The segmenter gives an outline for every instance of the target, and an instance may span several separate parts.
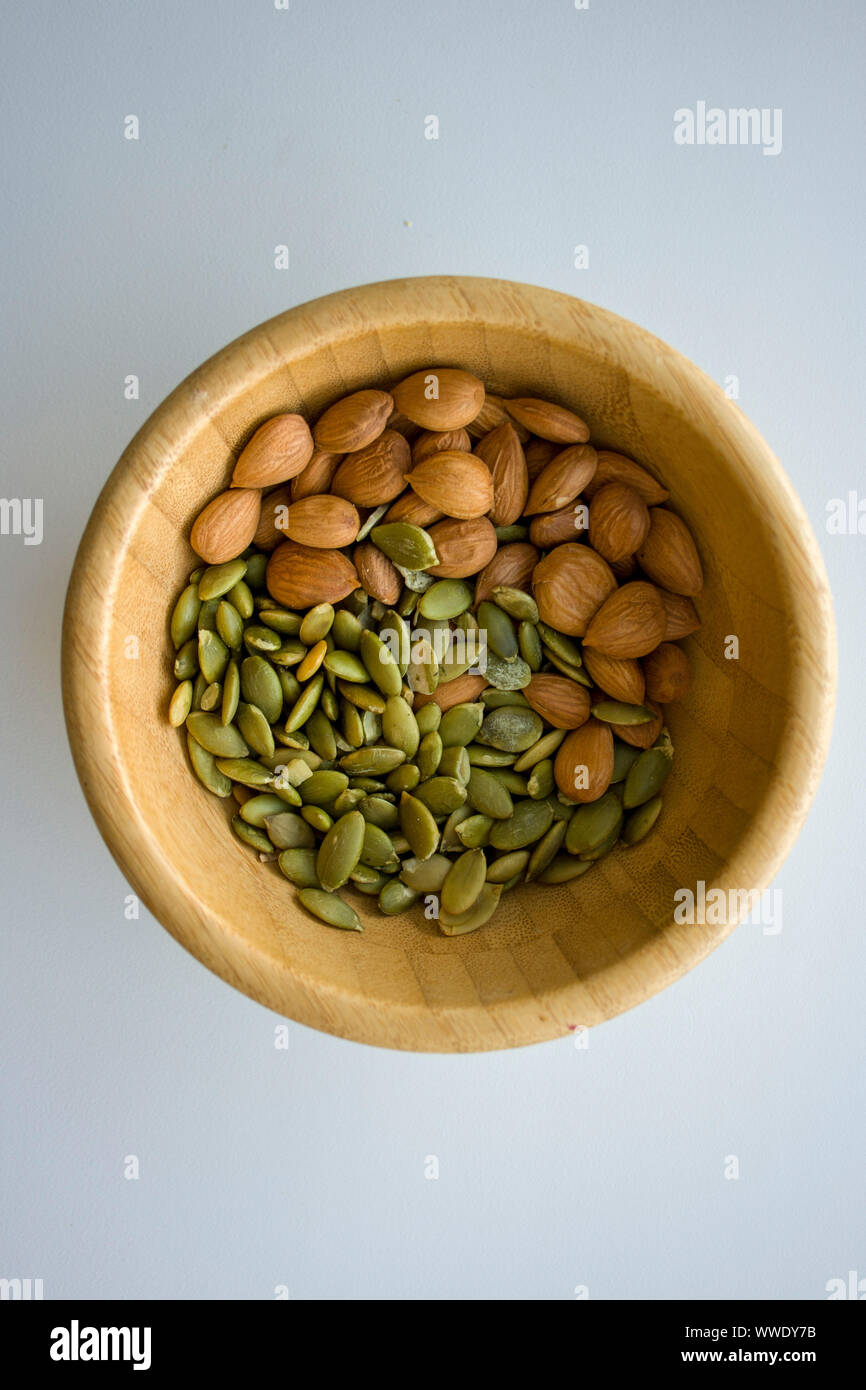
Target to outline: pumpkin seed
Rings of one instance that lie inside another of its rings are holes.
[[[406,760],[406,755],[401,749],[374,746],[355,750],[344,755],[340,760],[340,766],[348,773],[364,775],[372,775],[390,772]]]
[[[382,718],[382,733],[388,744],[403,751],[407,759],[414,757],[420,742],[420,735],[417,722],[413,712],[401,695],[393,695],[388,698]]]
[[[411,653],[411,645],[410,630],[400,614],[393,609],[386,612],[379,632],[380,637],[388,646],[402,675],[406,675],[410,663]]]
[[[363,790],[367,794],[377,794],[386,790],[385,784],[378,780],[370,777],[362,776],[353,776],[350,780],[350,788]]]
[[[540,620],[537,624],[538,633],[544,645],[561,660],[577,668],[582,666],[582,656],[579,648],[570,638]]]
[[[297,668],[296,675],[297,679],[302,682],[307,680],[316,673],[323,662],[328,652],[327,642],[323,639],[309,649]]]
[[[250,795],[241,808],[241,816],[249,824],[263,829],[266,817],[280,814],[284,809],[284,803],[278,795],[271,793],[256,794]]]
[[[514,765],[515,771],[520,772],[527,771],[553,755],[564,740],[566,731],[556,729],[545,734],[519,757]]]
[[[510,660],[505,660],[488,648],[486,659],[485,675],[489,683],[499,690],[515,690],[522,689],[528,685],[532,675],[531,669],[521,657],[517,656]]]
[[[301,815],[291,811],[282,810],[265,818],[264,827],[274,847],[279,851],[301,848],[312,848],[316,843],[313,829]]]
[[[461,844],[472,849],[483,847],[489,843],[490,831],[495,822],[491,817],[476,814],[469,816],[456,826],[456,835]]]
[[[318,852],[316,864],[317,874],[323,889],[331,893],[343,885],[358,862],[364,849],[367,824],[359,811],[353,810],[338,819],[327,831]]]
[[[233,651],[239,651],[243,643],[243,620],[238,612],[231,603],[224,599],[218,605],[216,617],[216,624],[217,632],[226,645]]]
[[[335,736],[332,726],[324,713],[321,709],[316,709],[306,723],[306,728],[312,748],[326,761],[333,761],[337,755],[337,748]]]
[[[335,611],[331,603],[321,603],[310,609],[302,619],[298,634],[302,643],[309,648],[324,638],[329,632],[335,619]]]
[[[439,817],[447,816],[467,800],[467,789],[454,778],[437,775],[419,783],[413,794],[428,807],[434,816]]]
[[[259,618],[261,623],[282,634],[294,637],[298,635],[302,619],[300,615],[281,607],[269,606],[259,609]]]
[[[336,799],[349,785],[349,780],[346,774],[337,770],[321,769],[312,772],[310,776],[302,779],[297,785],[304,804],[313,804],[325,807]]]
[[[537,878],[548,866],[553,860],[561,846],[567,830],[567,823],[563,821],[554,821],[548,830],[535,845],[531,853],[529,862],[525,875],[525,881],[530,882]]]
[[[366,517],[357,533],[355,540],[360,541],[366,538],[372,529],[377,524],[387,511],[390,505],[388,502],[377,507]]]
[[[623,801],[623,805],[626,810],[631,810],[649,801],[659,793],[669,774],[672,766],[673,746],[665,730],[652,748],[642,751],[626,774]]]
[[[492,776],[514,796],[529,796],[527,781],[518,775],[509,767],[500,767],[487,769]]]
[[[435,853],[428,859],[422,862],[413,856],[403,860],[399,873],[399,879],[412,889],[420,893],[439,893],[452,866],[452,861],[443,853]]]
[[[364,729],[362,720],[357,708],[343,699],[341,713],[341,724],[343,735],[352,748],[360,748],[364,742]]]
[[[434,651],[429,642],[420,642],[413,643],[412,656],[407,672],[407,679],[413,694],[432,695],[437,688],[439,681],[439,664]]]
[[[566,676],[585,687],[592,687],[592,681],[584,670],[564,661],[545,646],[544,653],[546,658],[556,669]]]
[[[295,807],[299,807],[303,804],[299,793],[293,786],[281,783],[278,777],[275,777],[272,787],[274,794],[285,804]]]
[[[481,694],[481,700],[489,710],[505,707],[512,707],[529,708],[528,702],[520,690],[510,691],[502,691],[489,686]]]
[[[471,767],[466,749],[459,746],[452,746],[444,749],[437,768],[439,775],[456,778],[461,783],[468,783]]]
[[[376,868],[383,868],[399,865],[399,859],[394,844],[388,834],[382,829],[371,822],[364,821],[361,816],[364,827],[363,849],[360,856],[364,863]]]
[[[423,571],[440,563],[434,544],[428,533],[416,525],[405,522],[392,522],[374,527],[371,533],[372,542],[396,565],[411,572]]]
[[[382,694],[372,686],[355,684],[338,680],[337,685],[338,691],[346,700],[360,709],[381,714],[384,710],[386,701]]]
[[[190,679],[198,673],[198,642],[196,637],[192,637],[182,645],[176,656],[173,667],[174,676],[178,680]]]
[[[242,702],[238,705],[237,716],[237,724],[242,736],[256,755],[272,755],[275,747],[273,735],[267,720],[257,706]]]
[[[197,585],[191,582],[181,593],[174,607],[170,622],[171,639],[176,650],[182,648],[196,632],[201,605],[201,601]]]
[[[278,855],[277,863],[281,871],[287,879],[298,887],[308,888],[315,888],[320,886],[316,871],[316,849],[299,847],[285,850]]]
[[[306,762],[299,758],[292,758],[283,763],[278,777],[281,787],[290,786],[295,788],[312,776],[314,771]]]
[[[203,600],[220,598],[232,589],[246,575],[247,563],[242,559],[236,559],[206,568],[198,584],[199,597]]]
[[[242,757],[217,757],[217,766],[219,770],[234,781],[255,789],[270,786],[274,779],[274,774],[267,768],[253,759]]]
[[[520,877],[525,870],[530,858],[530,852],[524,849],[508,852],[497,859],[487,868],[487,881],[504,884]]]
[[[248,585],[245,581],[241,580],[225,596],[227,600],[236,610],[245,622],[252,617],[254,610],[254,603],[252,594]]]
[[[503,545],[515,541],[522,541],[527,539],[529,533],[528,527],[518,524],[514,524],[495,528],[498,544]]]
[[[341,815],[361,805],[367,798],[367,794],[362,789],[349,786],[342,791],[333,801],[334,810],[337,815]]]
[[[216,627],[216,616],[219,600],[213,599],[202,603],[199,613],[198,622],[198,631],[200,632],[204,630],[215,631]]]
[[[538,608],[534,599],[528,592],[509,586],[494,586],[492,593],[492,600],[512,618],[519,621],[527,621],[534,625],[538,620]]]
[[[419,770],[421,780],[425,781],[434,776],[438,769],[443,750],[442,739],[438,729],[424,736],[420,741],[415,758],[415,763]]]
[[[257,553],[247,558],[247,568],[244,578],[246,583],[253,589],[260,589],[264,587],[268,560],[268,554]]]
[[[623,819],[623,812],[618,798],[612,792],[607,792],[594,802],[584,804],[577,807],[568,824],[566,840],[566,848],[570,854],[578,855],[594,850],[608,838],[613,831],[618,831]]]
[[[193,683],[191,679],[186,679],[177,686],[172,696],[169,707],[169,722],[174,727],[179,727],[184,724],[191,709],[193,694]]]
[[[301,686],[295,675],[289,670],[279,667],[276,671],[285,703],[290,707],[295,703],[301,693]]]
[[[275,666],[282,668],[300,666],[306,656],[306,649],[299,639],[291,637],[282,638],[279,648],[268,652],[268,656]]]
[[[280,651],[284,644],[284,639],[279,633],[263,625],[252,625],[245,628],[243,640],[248,653],[252,655],[258,653],[269,654]]]
[[[335,649],[324,655],[324,665],[326,670],[345,681],[360,683],[366,683],[369,679],[369,674],[361,658],[356,653],[340,651]]]
[[[253,655],[245,658],[241,664],[240,673],[241,693],[245,702],[256,705],[262,712],[270,724],[274,723],[280,718],[283,702],[282,688],[276,670],[262,655]]]
[[[458,849],[462,843],[457,833],[459,826],[473,815],[472,807],[464,803],[453,811],[447,818],[442,829],[439,846],[441,852]]]
[[[662,797],[655,796],[644,802],[626,816],[622,830],[622,842],[628,846],[632,846],[640,841],[650,832],[659,816],[662,806]]]
[[[393,770],[385,779],[388,790],[398,795],[405,791],[413,791],[421,779],[421,772],[415,764],[406,763]]]
[[[231,825],[236,835],[245,843],[259,852],[270,855],[272,851],[272,846],[270,841],[263,831],[245,822],[239,814],[232,818]]]
[[[473,590],[466,582],[456,579],[446,579],[437,581],[427,589],[418,601],[417,610],[423,617],[439,619],[452,619],[465,612],[471,605],[473,598]]]
[[[565,854],[556,856],[545,870],[538,877],[539,882],[547,884],[559,884],[568,882],[581,876],[591,868],[593,861],[582,861]]]
[[[361,636],[360,654],[362,663],[373,682],[385,696],[399,695],[402,688],[402,678],[400,670],[389,647],[373,631],[363,630]]]
[[[474,743],[467,746],[466,752],[471,765],[491,768],[511,766],[515,760],[515,755],[505,750],[495,749],[487,745]]]
[[[454,936],[467,934],[486,924],[493,915],[498,905],[503,890],[502,885],[494,883],[485,883],[476,900],[466,912],[456,915],[440,911],[438,922],[441,931],[448,936]]]
[[[484,705],[480,703],[460,703],[454,705],[443,714],[439,726],[439,733],[443,747],[465,746],[474,740],[484,721],[485,713]]]
[[[402,577],[407,589],[415,593],[417,603],[417,597],[435,582],[434,577],[421,570],[411,570],[395,562],[395,567]]]
[[[400,815],[394,803],[381,795],[363,793],[360,789],[350,789],[348,794],[359,794],[363,799],[358,802],[358,809],[366,820],[387,831],[395,829],[400,823]]]
[[[522,752],[536,744],[543,732],[543,720],[534,710],[515,707],[503,707],[492,711],[485,718],[477,737],[479,743],[510,752]]]
[[[491,846],[500,850],[510,850],[524,848],[540,839],[550,828],[554,813],[548,802],[525,800],[515,804],[513,815],[508,820],[501,820],[492,829],[490,839]]]
[[[192,711],[187,718],[187,729],[195,740],[210,753],[217,757],[245,757],[249,748],[234,725],[223,726],[215,713]]]
[[[293,732],[305,725],[316,706],[320,697],[324,682],[323,674],[320,670],[302,689],[301,694],[289,714],[284,726],[287,732]]]
[[[206,680],[210,684],[217,682],[221,679],[229,658],[229,649],[216,632],[207,630],[200,630],[198,637],[198,659],[199,667]]]
[[[598,845],[592,849],[582,853],[577,857],[585,862],[596,862],[611,852],[618,842],[619,838],[619,827],[617,827]]]
[[[518,648],[517,637],[513,622],[503,610],[492,602],[485,600],[478,605],[477,616],[480,628],[485,632],[488,650],[504,660],[511,661],[518,657]]]
[[[322,711],[333,724],[339,717],[340,711],[340,702],[332,689],[326,686],[322,692],[320,703]],[[349,751],[348,747],[342,751]]]
[[[467,787],[467,795],[470,804],[476,812],[495,819],[504,821],[514,813],[514,804],[508,790],[482,768],[475,766],[472,770]]]
[[[536,628],[530,621],[521,621],[518,628],[518,648],[521,656],[533,672],[541,671],[544,655],[541,642]]]
[[[187,729],[187,746],[191,764],[198,779],[207,790],[218,796],[223,797],[231,795],[232,787],[231,779],[219,770],[214,755],[204,748]]]
[[[300,813],[305,822],[316,831],[324,834],[332,827],[335,818],[322,808],[317,806],[310,805],[303,807]]]
[[[442,717],[442,711],[439,705],[432,701],[416,711],[416,718],[422,738],[432,732],[438,731]]]
[[[401,829],[417,859],[423,861],[429,859],[436,850],[439,842],[439,832],[433,813],[423,801],[405,791],[401,797],[399,815]]]
[[[361,624],[357,616],[345,609],[339,609],[335,614],[331,631],[337,648],[347,651],[357,653],[360,647],[360,638],[362,630]]]
[[[642,706],[608,700],[604,700],[592,705],[592,715],[603,722],[624,725],[637,725],[653,721],[656,716],[652,711]]]
[[[528,794],[532,799],[541,800],[551,795],[555,787],[554,774],[554,765],[552,759],[545,759],[533,768],[527,783]]]
[[[440,911],[455,917],[467,912],[477,899],[484,885],[486,877],[486,861],[483,850],[477,848],[468,850],[459,856],[452,865],[444,881],[441,892],[441,904]]]
[[[352,907],[336,894],[314,888],[301,888],[297,896],[305,908],[315,916],[329,925],[344,930],[363,931],[363,926],[358,915]]]
[[[379,906],[382,912],[388,915],[397,915],[405,911],[418,901],[420,894],[399,879],[395,878],[387,881],[383,886],[379,894]]]

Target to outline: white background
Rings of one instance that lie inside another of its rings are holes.
[[[295,1],[282,13],[269,0],[44,4],[6,11],[3,66],[2,495],[45,499],[44,543],[0,536],[3,675],[2,1008],[3,1098],[0,1277],[43,1277],[46,1296],[271,1298],[281,1284],[296,1298],[570,1299],[580,1284],[595,1298],[824,1297],[827,1280],[865,1269],[864,1171],[864,537],[827,535],[826,502],[864,483],[863,249],[864,7],[854,3],[593,0],[583,13],[568,0]],[[78,539],[101,486],[128,439],[181,377],[238,333],[291,305],[355,283],[437,271],[510,277],[584,296],[648,327],[720,380],[739,377],[740,403],[782,459],[814,523],[837,600],[841,684],[833,751],[816,805],[781,877],[785,924],[777,936],[745,924],[702,966],[647,1005],[594,1031],[584,1052],[567,1040],[505,1054],[446,1057],[389,1054],[291,1026],[288,1051],[274,1049],[275,1017],[203,970],[146,914],[125,920],[126,885],[87,813],[65,742],[57,672],[62,602]],[[775,159],[751,147],[680,147],[673,142],[673,111],[696,104],[783,108],[783,150]],[[124,377],[140,375],[141,399],[124,400]],[[123,139],[126,115],[139,115],[140,140]],[[274,269],[276,244],[290,246],[290,269]],[[573,268],[576,244],[589,246],[589,269]],[[423,138],[428,114],[440,118],[439,141]],[[141,1178],[124,1179],[124,1156],[135,1154]],[[439,1180],[425,1180],[426,1156],[439,1157]],[[739,1180],[724,1178],[728,1155],[739,1158]]]

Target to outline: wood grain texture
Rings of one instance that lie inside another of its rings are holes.
[[[380,1046],[431,1051],[485,1050],[536,1042],[603,1021],[651,996],[700,961],[734,926],[675,926],[674,891],[703,879],[709,888],[763,890],[796,839],[818,783],[830,735],[835,686],[835,648],[831,601],[822,561],[802,507],[770,450],[736,405],[694,365],[637,326],[590,304],[540,288],[481,278],[431,277],[363,286],[302,305],[252,330],[191,374],[152,416],[126,450],[100,496],[82,541],[68,593],[63,642],[63,688],[69,736],[83,789],[105,840],[136,892],[178,941],[222,978],[279,1013],[334,1034]],[[573,885],[524,887],[507,895],[492,927],[448,940],[417,910],[393,919],[358,898],[367,929],[361,935],[336,932],[307,917],[274,865],[263,866],[230,835],[231,808],[205,792],[189,770],[181,733],[167,726],[165,712],[173,684],[166,623],[175,595],[196,560],[188,546],[189,526],[205,500],[227,485],[237,454],[262,420],[279,411],[300,411],[311,421],[335,397],[363,387],[386,387],[428,364],[460,366],[479,374],[495,394],[549,397],[576,411],[591,426],[593,442],[630,455],[660,476],[697,540],[706,578],[699,633],[685,641],[695,675],[688,699],[668,712],[677,753],[660,824],[646,843],[611,856]],[[724,659],[727,635],[740,638],[739,661]],[[139,637],[139,660],[125,659],[125,638]]]

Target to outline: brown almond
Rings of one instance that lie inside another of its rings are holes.
[[[434,693],[429,695],[416,693],[413,706],[416,710],[429,703],[436,703],[443,712],[457,704],[475,702],[483,689],[489,684],[484,676],[466,673],[449,681],[439,685]]]
[[[326,494],[310,496],[295,502],[290,506],[285,528],[285,532],[289,539],[320,549],[340,549],[351,544],[356,538],[360,525],[360,518],[354,505],[340,496]]]
[[[279,603],[291,608],[308,608],[320,603],[337,603],[358,587],[358,577],[354,565],[341,551],[317,549],[287,539],[273,551],[267,565],[266,582],[268,592]]]
[[[665,611],[658,589],[652,584],[642,581],[632,581],[619,588],[608,597],[596,612],[585,632],[584,646],[594,647],[606,655],[621,658],[634,658],[646,655],[653,650],[663,638],[665,626]]]
[[[493,480],[486,464],[474,454],[454,450],[438,453],[416,465],[408,474],[406,480],[414,492],[430,505],[440,509],[447,516],[463,519],[470,519],[485,516],[492,506],[494,494]]]
[[[529,540],[541,549],[550,549],[563,543],[582,539],[586,531],[588,514],[588,510],[578,497],[574,502],[557,511],[533,516],[529,529]]]
[[[639,569],[635,555],[632,555],[620,560],[610,561],[610,567],[619,582],[623,583],[634,577]]]
[[[591,445],[576,445],[559,452],[545,467],[532,484],[525,510],[527,515],[557,511],[575,500],[595,474],[597,454]]]
[[[382,520],[387,523],[394,521],[406,521],[419,526],[423,528],[443,517],[444,513],[426,502],[410,489],[395,500]]]
[[[663,642],[643,660],[647,696],[661,704],[684,698],[690,688],[691,680],[689,661],[685,652],[678,646],[669,642]]]
[[[583,637],[593,616],[616,588],[616,581],[606,562],[585,544],[565,543],[550,551],[536,566],[532,578],[532,587],[542,621],[564,634]]]
[[[514,524],[523,513],[529,490],[529,480],[522,445],[513,424],[507,420],[479,440],[474,451],[477,457],[481,458],[489,470],[493,483],[493,501],[489,513],[490,519],[495,526],[506,526]]]
[[[292,484],[286,484],[275,489],[262,498],[260,517],[252,544],[261,550],[270,551],[282,540],[286,538],[285,525],[292,496]]]
[[[463,452],[471,452],[472,442],[468,432],[464,429],[444,431],[422,431],[412,443],[412,462],[414,466],[440,452],[457,450]]]
[[[267,420],[256,430],[239,455],[232,476],[232,486],[239,488],[266,488],[285,482],[299,474],[309,461],[314,451],[313,439],[306,421],[300,414],[286,413],[274,416]]]
[[[647,708],[652,710],[655,716],[653,720],[642,724],[621,725],[615,724],[610,725],[611,730],[620,740],[640,749],[650,748],[657,740],[662,730],[663,724],[663,713],[659,706],[650,699],[645,699],[641,702]]]
[[[511,416],[531,432],[548,441],[565,444],[584,443],[590,438],[590,427],[573,412],[559,405],[537,398],[515,398],[506,401],[506,409]]]
[[[259,490],[233,487],[217,496],[206,506],[193,523],[189,542],[193,549],[208,565],[220,564],[236,558],[250,545],[257,530],[261,505],[261,494]]]
[[[583,652],[584,667],[595,684],[608,698],[628,704],[641,705],[645,696],[645,684],[643,670],[638,660],[611,657],[585,645]]]
[[[488,564],[497,551],[497,539],[495,530],[489,520],[483,516],[470,519],[445,519],[431,526],[428,532],[439,558],[439,564],[428,569],[428,573],[439,578],[464,578],[475,574]]]
[[[700,561],[692,536],[685,524],[675,513],[660,507],[650,509],[650,529],[637,554],[642,570],[661,588],[689,597],[699,594],[704,586]]]
[[[648,507],[656,505],[667,500],[669,493],[647,470],[626,456],[614,451],[598,449],[598,464],[595,476],[585,491],[588,501],[603,486],[612,482],[623,483],[631,487]]]
[[[502,586],[521,589],[529,593],[533,571],[539,559],[539,553],[535,546],[526,542],[510,542],[499,548],[477,578],[474,599],[474,606],[491,597],[495,587]]]
[[[387,428],[392,429],[404,436],[411,444],[420,432],[420,427],[413,422],[395,407],[386,423]]]
[[[687,597],[660,589],[660,594],[665,610],[666,623],[664,635],[664,641],[673,641],[697,631],[701,625],[694,603]]]
[[[403,491],[405,484],[404,476],[410,465],[410,449],[405,437],[387,428],[374,443],[347,455],[337,469],[331,484],[331,491],[359,506],[374,508],[392,500]]]
[[[614,751],[613,736],[610,727],[597,720],[589,719],[585,724],[567,735],[557,752],[554,765],[555,781],[561,793],[571,801],[585,803],[597,800],[608,789],[613,772]]]
[[[361,585],[370,596],[389,606],[396,605],[402,592],[402,579],[395,567],[385,554],[370,541],[365,541],[354,547],[353,558]]]
[[[342,454],[316,450],[307,465],[291,482],[292,501],[298,501],[309,496],[327,493],[330,489],[335,472],[343,458]]]
[[[355,452],[373,443],[383,431],[394,408],[394,400],[388,392],[372,389],[365,389],[347,395],[327,408],[314,426],[313,435],[317,449],[337,453]]]
[[[556,729],[577,729],[590,717],[591,704],[589,693],[586,688],[567,677],[543,673],[533,675],[522,692],[530,707]]]
[[[522,443],[529,439],[529,432],[521,425],[511,419],[505,407],[505,402],[503,398],[487,392],[481,409],[476,417],[467,427],[469,434],[475,439],[479,439],[507,422],[511,423]]]
[[[561,450],[559,445],[552,442],[532,437],[526,445],[524,451],[530,483],[534,481],[544,468]]]
[[[412,421],[427,430],[440,431],[464,428],[474,420],[484,404],[485,394],[484,384],[474,375],[461,369],[442,367],[433,367],[411,374],[392,390],[395,406]]]
[[[623,483],[609,483],[594,493],[589,510],[589,541],[592,547],[610,563],[627,559],[639,549],[649,531],[650,517],[648,509],[634,489]]]

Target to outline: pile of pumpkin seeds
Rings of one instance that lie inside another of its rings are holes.
[[[490,920],[502,895],[522,881],[561,885],[585,873],[617,844],[634,845],[652,829],[662,807],[660,794],[674,755],[666,728],[646,751],[616,739],[612,785],[597,801],[576,805],[556,790],[553,759],[567,731],[549,726],[520,693],[536,671],[556,671],[590,687],[577,642],[540,622],[533,598],[522,590],[500,588],[473,613],[471,584],[407,572],[403,595],[393,610],[358,589],[336,607],[322,602],[303,614],[279,606],[264,589],[268,556],[251,548],[242,558],[193,572],[170,617],[177,685],[169,705],[170,724],[185,728],[191,768],[207,791],[238,804],[231,823],[237,838],[264,862],[275,861],[309,912],[333,927],[361,931],[361,918],[339,890],[349,888],[376,899],[384,914],[399,914],[420,900],[446,936],[469,933]],[[448,707],[417,699],[471,669],[466,647],[453,639],[475,628],[485,636],[487,686],[476,701]],[[622,719],[623,707],[612,703],[608,720]]]

